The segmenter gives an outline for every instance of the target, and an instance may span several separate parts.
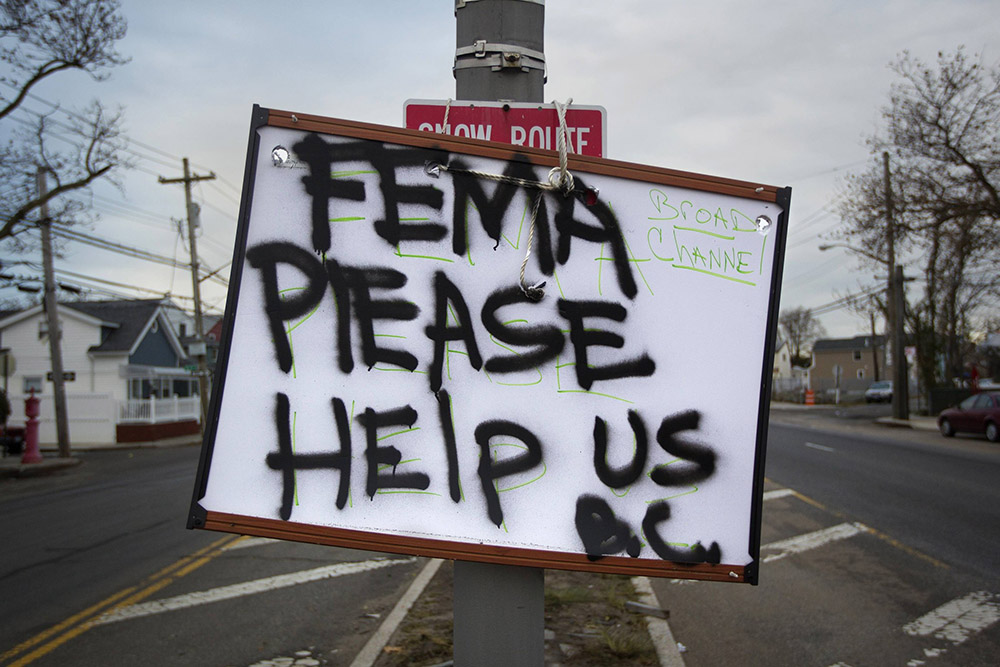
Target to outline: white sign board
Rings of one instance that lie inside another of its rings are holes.
[[[734,581],[756,582],[768,388],[789,190],[585,157],[569,159],[576,190],[568,195],[482,178],[487,173],[543,182],[557,161],[552,153],[256,108],[237,245],[211,416],[189,526],[345,546],[511,564]],[[526,298],[518,278],[530,242],[526,282],[545,283],[541,301]],[[542,197],[531,234],[532,203]]]

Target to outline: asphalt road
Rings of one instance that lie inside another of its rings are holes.
[[[0,558],[0,615],[6,620],[0,626],[0,646],[6,647],[86,607],[114,591],[122,589],[213,541],[214,536],[186,531],[183,525],[197,463],[196,448],[79,453],[82,465],[45,477],[0,480],[0,534],[7,536]]]
[[[354,656],[411,580],[420,561],[360,551],[264,541],[186,529],[185,522],[194,482],[199,449],[187,448],[77,453],[82,465],[44,477],[0,480],[0,534],[5,537],[0,559],[0,665],[69,665],[143,664],[160,665],[251,665],[270,658],[288,657],[344,665],[344,656]],[[114,616],[115,607],[133,603],[149,614],[135,617]]]
[[[1000,449],[987,441],[949,440],[937,434],[907,434],[906,438],[849,435],[775,423],[771,429],[768,447],[767,475],[771,480],[798,490],[832,509],[875,526],[908,545],[983,580],[1000,578]]]
[[[768,480],[763,514],[760,586],[752,587],[664,580],[653,582],[662,604],[670,609],[674,637],[685,646],[684,660],[689,667],[708,665],[813,665],[841,667],[867,665],[993,665],[1000,650],[1000,575],[996,569],[1000,550],[1000,448],[980,438],[946,439],[936,433],[872,425],[873,409],[864,407],[846,410],[772,411],[766,466]]]
[[[767,463],[768,492],[762,529],[761,586],[658,580],[654,582],[688,665],[969,665],[994,664],[1000,649],[1000,448],[980,438],[945,439],[937,434],[871,425],[880,407],[863,406],[846,410],[773,411]],[[184,528],[198,454],[192,448],[80,453],[83,464],[44,478],[0,480],[0,619],[0,665],[94,665],[115,664],[267,666],[280,657],[302,664],[349,664],[415,575],[421,560],[326,547],[240,538]]]

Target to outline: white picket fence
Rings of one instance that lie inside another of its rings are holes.
[[[80,394],[70,393],[66,395],[68,420],[71,443],[91,444],[112,443],[116,442],[115,401],[111,394]],[[51,394],[35,395],[40,399],[39,408],[39,441],[43,446],[57,442],[56,431],[54,401]],[[8,426],[24,427],[25,422],[24,410],[26,395],[11,395],[10,399],[13,412],[8,420]]]
[[[78,394],[70,393],[66,395],[67,401],[68,423],[71,443],[82,444],[112,444],[117,441],[116,424],[155,424],[191,420],[200,421],[201,400],[197,397],[116,401],[111,394]],[[36,396],[40,399],[39,430],[39,440],[42,445],[51,445],[57,441],[54,408],[54,401],[50,393]],[[8,427],[24,427],[24,395],[11,395],[9,398],[13,409],[8,421]]]
[[[197,397],[180,398],[175,396],[170,398],[133,399],[119,402],[118,423],[140,424],[152,424],[193,420],[200,420],[201,400]]]
[[[772,393],[795,391],[803,391],[808,388],[808,379],[803,377],[797,377],[793,378],[774,378],[772,381]]]

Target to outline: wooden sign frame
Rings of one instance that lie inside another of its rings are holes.
[[[298,521],[286,516],[282,519],[277,509],[279,498],[274,498],[274,511],[245,511],[243,502],[250,504],[254,495],[261,492],[255,485],[260,479],[282,480],[283,512],[291,513],[286,500],[297,491],[296,472],[311,469],[305,458],[287,449],[287,443],[283,444],[282,426],[279,424],[277,437],[272,432],[260,436],[275,442],[268,446],[266,456],[254,459],[254,463],[246,465],[258,465],[261,471],[253,469],[246,479],[229,479],[230,477],[239,477],[242,471],[227,467],[230,463],[219,463],[242,460],[246,455],[233,456],[233,450],[250,445],[234,436],[234,403],[256,393],[271,392],[273,388],[263,381],[263,389],[248,387],[245,369],[240,381],[233,380],[234,369],[239,369],[248,356],[261,365],[260,359],[275,357],[282,366],[287,361],[291,363],[291,350],[288,350],[284,362],[278,339],[284,337],[284,322],[273,312],[281,309],[285,301],[266,301],[267,286],[263,288],[266,297],[258,297],[261,287],[243,293],[244,285],[268,271],[278,273],[274,263],[262,269],[262,264],[268,264],[251,252],[248,258],[248,240],[251,236],[251,221],[258,198],[263,202],[264,192],[255,192],[260,170],[279,166],[279,161],[296,160],[296,156],[280,146],[285,154],[269,153],[266,146],[262,146],[262,133],[272,131],[269,128],[289,130],[322,140],[323,137],[374,142],[389,147],[403,147],[428,151],[427,154],[461,157],[463,162],[494,161],[488,164],[523,166],[543,179],[550,169],[558,167],[558,156],[554,152],[348,121],[254,106],[230,285],[209,414],[187,527],[368,550],[492,563],[646,576],[672,577],[757,584],[768,406],[789,205],[791,189],[591,157],[569,155],[568,170],[578,178],[576,190],[571,196],[577,199],[577,206],[588,206],[587,197],[602,196],[578,183],[600,181],[601,179],[620,179],[649,188],[650,203],[663,216],[649,216],[649,220],[689,219],[691,227],[674,225],[673,234],[676,242],[677,234],[689,231],[719,238],[730,237],[693,228],[713,222],[706,216],[714,215],[714,223],[737,232],[749,232],[740,238],[759,239],[760,251],[738,251],[734,248],[724,261],[722,250],[719,255],[705,256],[696,246],[693,257],[689,248],[677,240],[678,258],[661,258],[655,251],[652,240],[657,229],[659,242],[664,242],[663,227],[651,227],[647,234],[650,252],[673,269],[690,269],[674,273],[686,280],[704,279],[707,291],[706,303],[718,297],[726,304],[738,302],[740,295],[726,290],[740,289],[748,284],[746,295],[754,290],[755,298],[747,302],[760,305],[739,316],[756,324],[752,340],[744,341],[745,347],[734,353],[740,361],[740,369],[751,369],[739,373],[741,386],[753,389],[740,404],[729,406],[744,424],[737,454],[721,454],[720,467],[724,464],[741,469],[738,471],[741,480],[739,499],[734,503],[739,516],[736,531],[743,536],[737,542],[741,545],[735,558],[726,552],[713,562],[712,553],[720,553],[716,543],[711,548],[700,543],[684,547],[683,553],[695,554],[690,559],[670,557],[682,551],[656,533],[656,526],[670,516],[667,501],[645,501],[660,514],[650,519],[653,510],[649,510],[639,531],[637,518],[618,521],[605,503],[594,494],[582,494],[576,503],[576,523],[584,547],[575,548],[533,548],[530,544],[507,539],[491,540],[470,533],[472,536],[456,535],[453,539],[430,533],[394,532],[383,528],[351,528],[319,521]],[[628,413],[633,432],[633,463],[638,462],[639,440],[649,440],[644,445],[649,451],[664,454],[657,448],[658,443],[669,455],[678,457],[674,461],[664,461],[648,471],[640,481],[638,472],[631,479],[634,484],[653,485],[658,473],[660,480],[654,484],[683,484],[707,478],[715,467],[716,453],[696,442],[693,444],[687,438],[675,437],[678,432],[696,428],[699,415],[693,411],[679,412],[675,406],[669,412],[678,413],[669,419],[665,418],[658,431],[655,424],[641,426],[641,418],[635,417],[635,411]],[[593,366],[587,360],[588,345],[596,352],[598,346],[621,347],[613,338],[622,338],[618,333],[598,331],[583,325],[583,315],[574,320],[570,306],[560,301],[560,311],[570,322],[567,340],[576,336],[576,342],[566,341],[566,355],[571,355],[575,344],[577,366],[596,369],[588,380],[579,380],[582,384],[575,394],[590,394],[590,382],[610,377],[612,382],[624,382],[628,373],[614,371],[611,365]],[[357,440],[355,454],[361,468],[368,455],[368,488],[372,494],[381,484],[391,485],[396,476],[399,451],[389,452],[393,447],[377,446],[375,426],[368,427],[376,413],[371,412],[367,424],[364,415],[352,416],[350,423],[359,433],[368,433],[367,449],[365,449],[363,434],[352,436]],[[563,221],[574,230],[565,233],[575,236],[575,247],[585,247],[588,239],[595,248],[599,244],[601,253],[596,265],[603,266],[602,262],[612,265],[618,272],[618,288],[631,298],[636,293],[634,286],[626,288],[623,274],[651,259],[641,259],[632,254],[631,246],[619,262],[613,257],[605,257],[605,244],[613,246],[619,239],[601,237],[593,226]],[[697,210],[691,200],[671,200],[678,206],[667,203],[668,193],[688,192],[715,198],[720,202],[742,201],[747,209],[759,212],[737,220],[737,208],[732,208],[732,217],[719,206],[718,213],[702,208]],[[603,426],[604,459],[599,463],[595,457],[595,470],[600,467],[608,479],[631,474],[622,471],[629,467],[610,464],[608,449],[612,446],[606,425]],[[256,322],[271,322],[270,334],[275,350],[258,350],[247,342],[264,340],[258,327],[252,331],[241,317],[254,317]],[[723,383],[721,393],[726,396],[727,384],[736,381],[734,378],[720,377],[712,365],[706,362],[706,368],[713,377],[690,380],[690,389],[710,391],[709,381]],[[427,337],[451,337],[461,343],[461,328],[439,319],[437,329],[433,323],[427,326]],[[337,442],[337,427],[342,442],[351,440],[346,415],[342,421],[328,421],[338,426],[331,426],[327,435],[328,444]],[[437,379],[430,373],[433,394],[442,405],[448,405],[447,383],[440,378],[440,363]],[[446,172],[457,164],[434,164],[433,160],[423,166],[429,177],[438,176],[443,181],[453,174],[437,174],[436,166]],[[284,414],[288,414],[288,398],[279,390],[277,407],[267,408],[275,414],[277,423],[284,408]],[[483,476],[483,459],[491,456],[479,456],[484,495],[489,495],[488,485],[495,485],[499,491],[499,477],[488,479]],[[346,470],[346,487],[351,488],[350,464],[344,469],[342,459],[338,464],[325,459],[327,467],[337,468],[337,475]],[[720,433],[727,433],[725,411],[720,411],[712,420]],[[625,316],[589,313],[594,327],[604,318],[623,321]],[[559,282],[559,255],[550,269],[549,282]],[[595,447],[603,422],[595,416],[591,446]],[[517,464],[508,463],[508,468],[527,467],[527,453],[513,457]],[[338,261],[344,261],[341,255],[334,262],[325,264],[331,277],[339,270]],[[309,171],[303,163],[299,167],[304,187],[309,188]],[[373,280],[369,287],[386,287],[391,281],[383,276]],[[620,416],[611,428],[628,433],[624,417]],[[659,467],[679,462],[681,466],[667,473],[653,471]],[[467,472],[469,489],[464,490],[462,499],[473,493],[472,472]],[[652,376],[653,370],[637,370],[641,364],[634,365],[634,376]],[[421,325],[433,318],[433,308],[422,312]],[[322,203],[323,214],[329,213],[327,207],[335,205],[333,195]],[[338,317],[349,319],[349,304],[338,310]],[[379,301],[388,310],[401,307],[397,302]],[[538,338],[532,342],[510,342],[511,345],[539,346]],[[244,305],[241,300],[265,299],[256,305]],[[645,471],[646,449],[642,449],[643,461],[639,465],[639,472]],[[345,295],[355,294],[354,290],[339,292],[342,301],[350,301]],[[645,343],[654,347],[654,331],[645,339]],[[321,245],[331,239],[311,238],[313,244]],[[508,295],[507,305],[520,299],[512,292]],[[725,498],[728,491],[716,487],[717,497]],[[493,516],[495,506],[490,509],[490,519],[500,528],[500,522]],[[274,235],[280,238],[280,221],[275,221]],[[409,316],[386,315],[386,319],[410,319]],[[504,435],[519,437],[520,431],[507,430]],[[346,190],[339,191],[345,198],[357,197]],[[533,258],[528,274],[537,274]],[[543,198],[558,197],[559,193],[546,193]],[[380,473],[374,471],[374,464],[381,461]],[[540,219],[546,215],[546,206],[541,206]],[[343,325],[350,341],[350,324]],[[471,245],[467,245],[470,265],[472,263]],[[264,156],[271,156],[275,164],[268,164]],[[482,445],[484,454],[489,451],[489,443]],[[326,262],[325,248],[318,256]],[[458,496],[453,492],[453,499],[457,507],[459,504]],[[374,494],[368,500],[358,500],[360,504],[376,499]],[[349,369],[341,357],[341,370]],[[644,287],[653,295],[653,288],[648,283]],[[577,377],[582,378],[585,371],[577,369]],[[506,329],[506,333],[516,337],[513,329]],[[259,235],[259,220],[253,231]],[[442,423],[448,421],[442,408]],[[356,374],[365,372],[364,368],[352,371]],[[536,195],[524,195],[526,202]],[[532,434],[523,434],[522,443]],[[696,303],[699,295],[689,295]],[[356,468],[355,478],[363,477]],[[564,253],[568,257],[569,239]],[[496,244],[501,244],[497,229]],[[347,267],[342,275],[363,275],[349,274]],[[400,246],[399,238],[396,239],[397,252]],[[326,284],[323,289],[328,292],[331,286]],[[391,465],[392,473],[384,472]],[[277,193],[267,193],[273,199]],[[620,452],[617,461],[624,460]],[[410,486],[420,488],[415,481]],[[759,226],[748,229],[747,224]],[[649,557],[650,549],[654,551],[653,557]],[[542,250],[536,245],[536,254]],[[296,196],[305,197],[300,191]],[[331,314],[329,321],[336,321]],[[448,353],[463,354],[452,350]],[[648,431],[645,438],[639,436]],[[598,278],[598,289],[602,288]],[[502,217],[498,224],[504,224]],[[440,499],[447,504],[447,498]],[[564,363],[563,366],[574,366]]]

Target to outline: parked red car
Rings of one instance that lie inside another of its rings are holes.
[[[1000,442],[1000,392],[983,392],[969,397],[962,401],[958,406],[942,411],[938,419],[938,424],[941,434],[948,437],[952,436],[957,432],[984,433],[991,442]]]

